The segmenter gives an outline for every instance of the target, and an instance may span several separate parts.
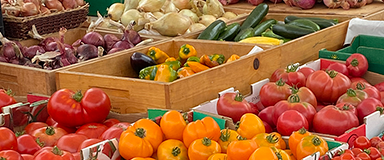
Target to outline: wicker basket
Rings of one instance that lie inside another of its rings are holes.
[[[87,15],[89,11],[89,6],[87,3],[86,5],[73,9],[53,13],[45,15],[40,15],[25,17],[19,17],[3,15],[4,26],[5,36],[9,38],[18,39],[25,39],[29,38],[28,33],[31,29],[33,24],[36,26],[38,33],[42,35],[59,31],[62,26],[68,29],[75,28],[79,26],[82,23],[87,20]]]

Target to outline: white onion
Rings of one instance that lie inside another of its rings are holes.
[[[201,23],[205,25],[205,26],[209,26],[210,24],[216,20],[216,17],[212,15],[204,15],[200,17],[199,18],[199,23]]]
[[[190,9],[192,8],[190,4],[190,0],[172,0],[173,4],[179,9],[181,10],[184,9]]]
[[[224,17],[230,20],[231,19],[233,19],[237,17],[237,15],[235,13],[231,12],[225,12],[222,17]]]
[[[199,18],[195,13],[188,9],[184,9],[179,12],[179,13],[190,18],[191,18],[192,21],[196,23],[199,21]]]
[[[124,12],[124,4],[120,3],[115,3],[111,5],[110,8],[106,9],[108,10],[108,15],[112,20],[116,21],[120,20],[121,16]]]
[[[161,9],[162,12],[165,13],[173,12],[177,12],[180,10],[170,1],[172,0],[167,0]]]
[[[178,13],[172,12],[165,14],[164,16],[156,21],[148,23],[144,26],[146,27],[144,28],[148,30],[153,29],[157,31],[162,35],[167,36],[175,36],[184,34],[192,23],[193,23],[190,19]]]
[[[138,5],[140,0],[124,0],[124,5],[125,7],[124,12],[125,12],[131,9],[136,9]]]
[[[131,9],[123,13],[120,19],[121,23],[125,26],[126,26],[133,20],[137,23],[138,20],[141,16],[140,12],[138,10],[134,9]]]
[[[223,8],[223,5],[217,0],[206,0],[206,2],[203,7],[203,14],[206,14],[215,16],[217,18],[221,17],[225,12]]]
[[[194,32],[202,30],[203,30],[207,27],[203,24],[199,23],[194,23],[196,24],[192,24],[188,29],[186,33]]]
[[[137,9],[142,12],[153,12],[160,11],[160,10],[164,4],[165,2],[165,0],[140,0],[139,4],[138,5]]]

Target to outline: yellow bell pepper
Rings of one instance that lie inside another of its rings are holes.
[[[156,81],[166,82],[170,82],[174,81],[177,77],[177,72],[175,70],[174,71],[170,65],[162,64],[160,65],[158,65],[158,67],[156,75],[154,79]]]
[[[148,56],[150,57],[158,64],[164,63],[169,56],[164,52],[158,48],[154,47],[153,47],[149,48],[149,49],[147,53]]]
[[[176,60],[174,57],[170,57],[166,59],[165,62],[177,61]]]
[[[188,44],[185,44],[181,46],[179,50],[179,58],[184,59],[186,59],[192,56],[196,56],[197,55],[196,50],[194,47]]]

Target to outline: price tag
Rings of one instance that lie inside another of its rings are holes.
[[[265,49],[260,48],[259,46],[255,45],[252,49],[247,55],[255,54],[264,50]]]

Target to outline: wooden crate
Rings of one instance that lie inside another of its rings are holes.
[[[35,93],[49,95],[53,94],[56,90],[55,76],[55,72],[64,69],[74,66],[89,62],[99,58],[96,58],[79,63],[53,70],[47,70],[36,68],[29,67],[7,63],[0,63],[0,88],[11,89],[15,94],[20,96],[25,95],[29,93]],[[68,30],[65,36],[65,43],[71,44],[81,37],[86,34],[86,29],[77,28]],[[21,41],[19,42],[24,46],[29,46],[38,44],[39,40],[29,39]],[[46,35],[47,36],[56,36],[59,34],[57,33]],[[119,37],[123,36],[120,34],[112,33]],[[104,35],[109,32],[98,32]],[[155,43],[163,39],[155,39]],[[144,36],[143,39],[148,39],[149,37]],[[105,57],[111,56],[110,55],[106,55]],[[117,52],[113,54],[120,54]]]
[[[269,12],[272,13],[298,14],[302,14],[323,15],[340,15],[356,17],[365,17],[369,15],[383,10],[384,9],[384,5],[382,1],[380,0],[374,0],[374,2],[368,5],[364,6],[360,8],[350,8],[349,10],[345,10],[341,8],[335,9],[330,9],[322,3],[318,4],[316,4],[313,8],[305,10],[302,9],[298,7],[290,7],[284,3],[279,3],[275,4],[267,0],[263,1],[269,5]],[[241,0],[241,1],[235,4],[233,4],[225,6],[225,8],[236,8],[252,10],[256,7],[250,4],[245,0]]]

